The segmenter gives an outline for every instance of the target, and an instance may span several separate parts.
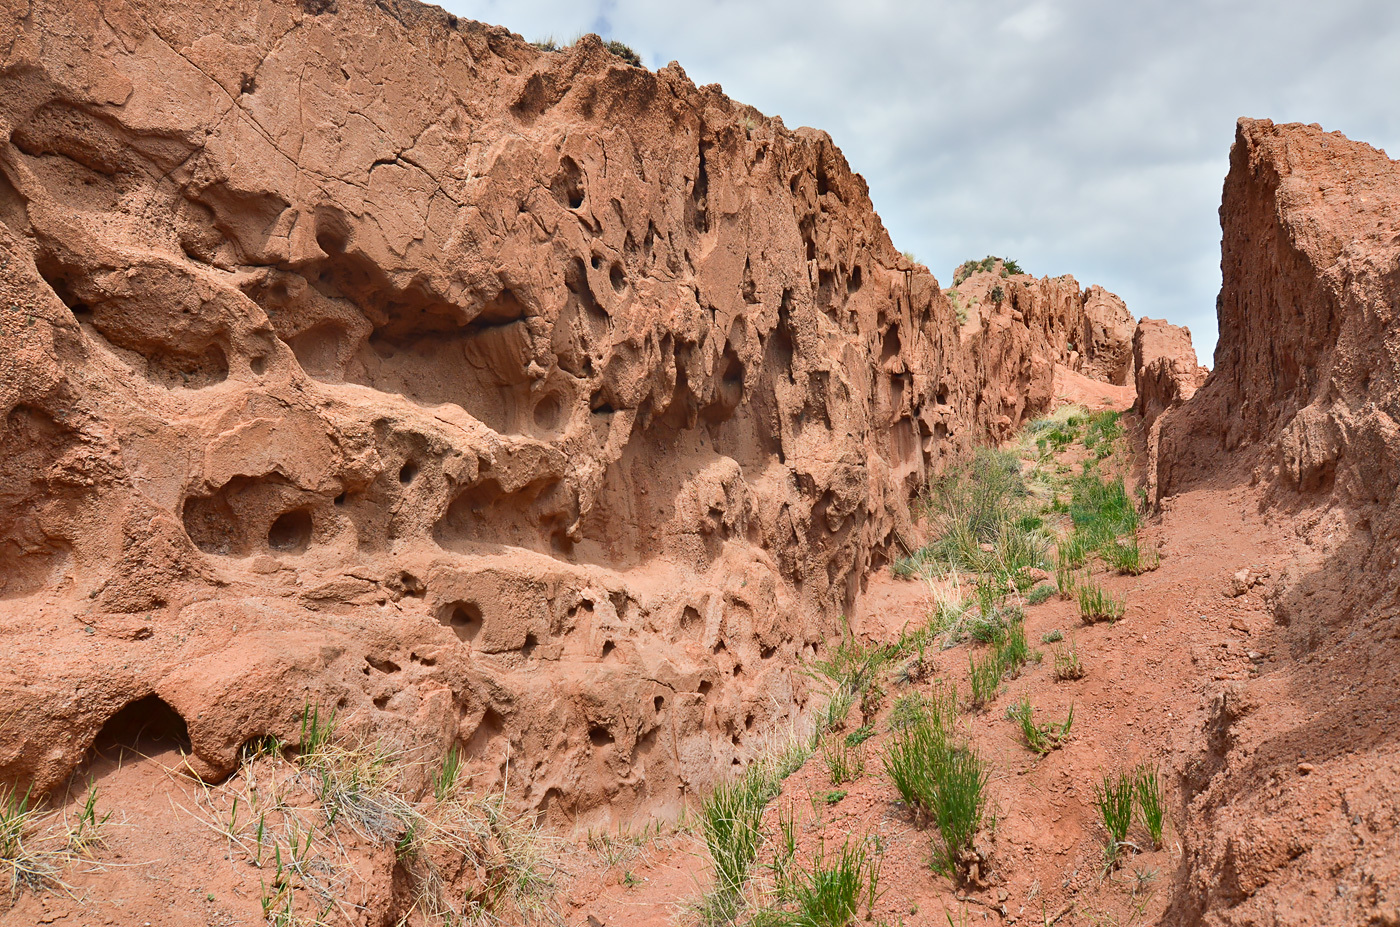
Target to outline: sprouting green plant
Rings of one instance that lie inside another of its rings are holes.
[[[1107,836],[1105,852],[1110,865],[1116,865],[1120,851],[1127,838],[1133,817],[1134,800],[1137,792],[1137,780],[1132,773],[1121,771],[1115,774],[1104,774],[1094,788],[1094,801]]]
[[[1142,821],[1148,831],[1154,849],[1161,847],[1165,816],[1165,795],[1159,772],[1155,766],[1147,763],[1141,763],[1134,772],[1135,794]]]
[[[1009,707],[1007,711],[1008,718],[1017,722],[1026,744],[1032,750],[1042,756],[1062,746],[1069,736],[1074,714],[1074,710],[1072,704],[1064,722],[1060,724],[1037,724],[1034,719],[1034,710],[1028,696],[1024,696],[1021,700]]]
[[[873,725],[866,725],[846,735],[845,742],[848,747],[855,747],[860,745],[875,735],[876,731]]]
[[[1051,644],[1059,642],[1063,640],[1064,636],[1062,631],[1058,629],[1053,629],[1042,634],[1041,642],[1047,644]]]
[[[848,791],[844,789],[834,789],[817,792],[815,797],[824,804],[830,806],[837,804],[844,799],[848,795]]]
[[[1040,605],[1052,597],[1055,593],[1056,587],[1046,583],[1035,586],[1029,591],[1026,601],[1028,605],[1033,606]]]
[[[864,774],[865,768],[864,747],[859,745],[849,746],[843,737],[828,737],[822,742],[822,757],[827,767],[832,785],[838,785],[856,780]]]
[[[1121,619],[1125,612],[1125,603],[1120,599],[1115,598],[1097,585],[1087,580],[1079,584],[1078,593],[1078,606],[1081,619],[1087,623],[1102,621],[1116,621]]]
[[[330,744],[333,738],[336,726],[335,710],[331,709],[323,720],[319,706],[313,706],[309,701],[305,703],[301,720],[299,747],[301,754],[305,756],[319,754]]]
[[[114,813],[110,810],[99,816],[96,809],[98,794],[98,787],[95,780],[90,782],[84,805],[75,822],[68,828],[67,841],[68,849],[81,856],[91,858],[94,849],[105,845],[104,829]]]

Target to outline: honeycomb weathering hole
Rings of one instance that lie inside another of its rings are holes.
[[[477,639],[484,626],[484,618],[479,606],[471,602],[456,602],[446,607],[440,618],[441,623],[450,628],[461,641],[469,643]]]
[[[93,754],[104,754],[113,750],[127,750],[147,754],[173,748],[189,751],[191,742],[185,720],[165,701],[153,694],[127,704],[108,719],[94,741],[92,749]]]
[[[283,514],[274,521],[269,530],[267,540],[268,546],[274,550],[290,553],[301,553],[309,547],[313,529],[311,513],[304,509],[298,509]]]
[[[562,413],[562,406],[559,396],[553,392],[544,396],[535,407],[533,411],[533,416],[536,427],[542,431],[549,432],[557,429]]]

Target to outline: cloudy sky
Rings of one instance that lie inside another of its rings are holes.
[[[1392,0],[930,0],[690,0],[686,4],[636,0],[438,0],[453,13],[506,26],[532,41],[552,36],[564,43],[587,31],[627,42],[652,69],[677,59],[697,84],[720,83],[730,96],[782,117],[788,126],[810,125],[827,130],[871,187],[872,198],[898,249],[911,251],[946,284],[958,262],[990,253],[1011,256],[1036,275],[1072,273],[1084,284],[1099,283],[1123,296],[1133,312],[1189,325],[1203,361],[1208,363],[1216,339],[1214,302],[1219,286],[1219,196],[1238,115],[1321,124],[1400,155],[1400,4]]]

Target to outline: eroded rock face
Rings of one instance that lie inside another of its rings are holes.
[[[1190,400],[1205,381],[1209,371],[1197,363],[1189,329],[1159,320],[1144,318],[1139,321],[1132,338],[1132,359],[1136,397],[1134,409],[1140,417],[1145,432],[1146,490],[1150,499],[1159,500],[1158,470],[1160,435],[1166,414]]]
[[[1159,469],[1163,494],[1200,484],[1257,484],[1264,509],[1292,522],[1309,546],[1267,589],[1276,631],[1249,644],[1272,661],[1259,678],[1220,692],[1183,782],[1191,840],[1168,922],[1219,924],[1393,923],[1400,915],[1400,823],[1393,812],[1400,799],[1400,713],[1395,590],[1400,527],[1396,474],[1400,456],[1400,345],[1395,336],[1400,295],[1400,165],[1373,148],[1317,127],[1240,120],[1221,206],[1223,286],[1218,306],[1221,334],[1212,375],[1189,402],[1160,419]]]
[[[935,279],[900,259],[870,205],[865,186],[822,132],[787,128],[668,67],[656,73],[624,64],[590,36],[561,54],[542,53],[508,33],[406,2],[39,0],[0,16],[0,257],[4,332],[0,363],[0,608],[8,657],[0,776],[49,787],[65,778],[116,711],[154,693],[186,720],[197,771],[216,776],[230,769],[241,744],[266,733],[294,739],[304,705],[338,705],[344,724],[432,759],[461,743],[478,787],[498,786],[509,764],[517,799],[559,821],[664,811],[726,773],[807,700],[796,664],[816,652],[909,524],[907,502],[948,456],[1005,433],[1049,404],[1052,372],[1083,325],[1082,302],[1053,303],[961,333]]]
[[[1072,370],[1115,385],[1126,385],[1132,374],[1132,347],[1135,326],[1133,316],[1119,297],[1097,285],[1082,289],[1072,275],[1036,278],[1028,274],[1008,274],[999,260],[992,269],[973,272],[952,288],[952,297],[967,316],[971,330],[1026,327],[1047,341]]]
[[[1132,338],[1132,358],[1137,399],[1134,410],[1142,417],[1144,425],[1150,427],[1165,412],[1191,399],[1204,382],[1209,371],[1198,364],[1189,330],[1183,326],[1172,325],[1163,320],[1144,318],[1137,325]]]

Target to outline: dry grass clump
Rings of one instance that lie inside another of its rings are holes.
[[[340,735],[335,716],[308,705],[303,713],[299,747],[293,751],[273,739],[245,752],[238,772],[221,786],[201,786],[194,813],[226,841],[231,854],[260,870],[264,919],[280,927],[333,923],[355,919],[357,868],[345,838],[355,834],[353,845],[388,848],[411,883],[410,909],[442,923],[562,924],[553,904],[561,841],[541,832],[532,816],[513,814],[507,807],[505,784],[499,793],[480,795],[460,788],[461,755],[453,748],[428,775],[401,752]],[[409,782],[431,780],[431,796],[415,799]]]

